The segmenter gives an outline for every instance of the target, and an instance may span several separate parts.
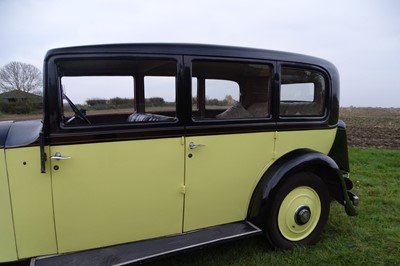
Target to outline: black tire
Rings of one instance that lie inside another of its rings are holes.
[[[264,230],[264,232],[269,242],[274,248],[283,249],[291,249],[298,246],[305,246],[314,244],[318,241],[326,223],[329,215],[330,207],[330,199],[329,192],[324,182],[317,176],[310,172],[299,172],[285,179],[284,183],[279,186],[277,190],[272,196],[272,202],[267,212]]]

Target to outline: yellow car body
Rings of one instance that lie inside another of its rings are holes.
[[[178,236],[208,228],[245,221],[268,232],[264,222],[258,222],[266,218],[274,194],[294,172],[312,172],[315,176],[324,172],[336,187],[328,188],[330,195],[344,205],[348,214],[355,215],[347,190],[349,181],[345,175],[348,171],[347,152],[334,147],[334,142],[345,143],[345,127],[338,122],[338,85],[336,69],[325,61],[304,56],[304,63],[297,55],[267,51],[264,58],[261,50],[225,47],[187,45],[117,46],[70,48],[51,50],[45,58],[45,116],[43,122],[0,122],[0,262],[4,262],[101,248],[171,236]],[[158,97],[148,98],[140,90],[148,81],[133,73],[135,93],[135,114],[123,119],[114,115],[100,121],[102,113],[97,109],[92,113],[78,108],[67,95],[62,82],[74,85],[70,77],[101,75],[116,76],[127,71],[114,69],[136,68],[135,63],[129,63],[136,55],[143,66],[147,56],[151,58],[149,65],[157,69],[147,75],[163,82],[166,76],[175,81],[170,91],[177,90],[174,101],[165,107],[163,112],[149,115],[147,110],[157,110]],[[287,76],[294,66],[312,74],[317,88],[321,79],[325,78],[321,96],[306,97],[305,102],[310,101],[307,113],[299,114],[304,102],[297,99],[288,100],[288,95],[279,94],[280,71],[286,64],[290,66]],[[213,92],[211,85],[222,79],[233,93],[221,100],[224,109],[208,100],[208,91]],[[249,105],[248,101],[265,97],[270,97],[268,111],[265,115],[254,114],[237,104]],[[307,207],[296,213],[294,222],[301,226],[307,224],[311,209]],[[262,86],[268,89],[268,93],[251,98],[242,88]],[[243,73],[255,72],[237,79],[239,69],[246,68]],[[217,61],[214,73],[207,70],[213,60]],[[227,50],[223,60],[216,55],[222,48]],[[101,60],[112,60],[103,65],[94,61],[97,57]],[[225,67],[234,74],[218,72]],[[104,70],[110,63],[114,70]],[[290,105],[292,109],[283,110],[283,106]],[[308,235],[300,236],[300,240],[307,239]],[[92,63],[97,70],[88,69]],[[228,112],[236,108],[234,116]],[[123,64],[117,60],[129,60]],[[215,115],[219,107],[223,111]],[[260,78],[265,80],[254,85]],[[240,91],[235,99],[236,88]],[[296,159],[296,152],[302,155]]]

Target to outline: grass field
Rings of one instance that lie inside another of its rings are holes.
[[[352,179],[355,184],[354,192],[360,196],[361,201],[358,208],[359,215],[351,218],[345,214],[343,207],[335,202],[332,203],[330,217],[324,232],[319,243],[314,246],[287,251],[275,251],[269,248],[262,237],[256,237],[229,243],[200,250],[147,263],[147,265],[157,266],[178,265],[290,265],[400,265],[400,203],[399,199],[400,191],[400,150],[383,150],[364,148],[350,148],[350,156],[352,173]]]

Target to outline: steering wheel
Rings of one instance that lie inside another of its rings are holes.
[[[91,125],[91,123],[88,119],[83,113],[82,111],[78,109],[74,103],[68,98],[66,94],[63,94],[63,96],[67,101],[73,111],[75,115],[73,116],[65,122],[65,124],[69,124],[71,122],[75,119],[78,118],[83,121],[90,125]]]

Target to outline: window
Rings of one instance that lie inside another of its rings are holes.
[[[254,64],[238,62],[204,61],[193,61],[192,76],[192,111],[194,120],[213,119],[233,119],[256,118],[262,118],[269,117],[270,113],[270,108],[271,76],[272,70],[271,66],[263,64]]]
[[[156,111],[161,111],[161,110],[173,112],[176,109],[175,104],[175,77],[153,76],[146,76],[144,80],[145,82],[145,108],[147,112]]]
[[[320,116],[324,114],[325,105],[326,83],[324,76],[317,71],[293,68],[284,68],[282,70],[282,75],[280,91],[280,116]]]
[[[100,60],[70,61],[60,63],[60,77],[63,100],[62,113],[63,125],[68,126],[117,124],[139,122],[164,122],[176,120],[176,62],[169,60],[139,59],[141,60]]]
[[[314,99],[314,83],[293,83],[291,84],[282,84],[281,87],[281,101],[285,101],[288,102],[292,101],[305,102],[312,102]]]
[[[208,110],[219,109],[224,108],[228,108],[232,106],[239,101],[239,90],[240,92],[239,86],[236,82],[228,80],[210,79],[204,79],[205,83],[206,92],[205,107]],[[192,79],[193,85],[193,90],[192,94],[194,103],[196,103],[197,99],[197,85],[198,81],[196,77]],[[193,105],[194,110],[198,110],[198,104]]]
[[[81,76],[77,77],[62,77],[61,81],[64,95],[65,94],[63,101],[64,109],[64,116],[68,117],[72,117],[74,114],[72,109],[68,102],[67,98],[75,104],[79,108],[85,111],[86,115],[104,114],[108,114],[115,110],[131,112],[134,108],[134,99],[133,95],[134,87],[133,77],[125,76]]]

